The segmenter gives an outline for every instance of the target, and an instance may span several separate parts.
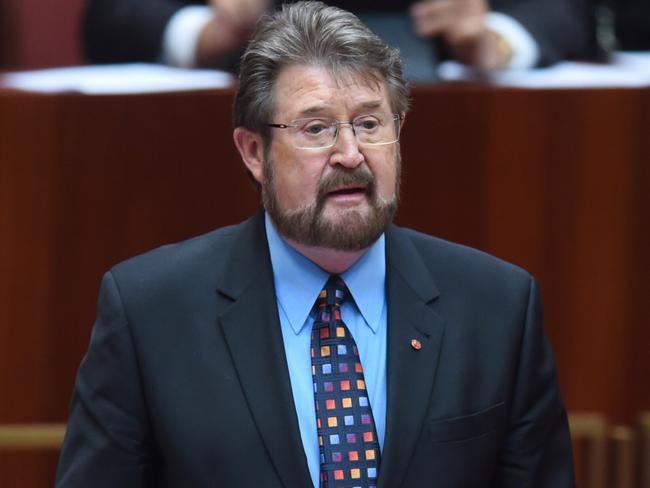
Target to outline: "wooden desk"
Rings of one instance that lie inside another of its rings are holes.
[[[414,103],[403,133],[404,191],[397,222],[480,248],[526,267],[540,279],[546,307],[546,326],[555,348],[563,390],[569,409],[603,412],[611,421],[632,423],[637,411],[649,408],[650,280],[650,89],[610,90],[521,90],[446,86],[414,90]],[[232,92],[220,91],[129,96],[37,95],[0,90],[0,422],[64,422],[77,366],[87,346],[101,274],[113,263],[162,243],[182,239],[244,218],[257,208],[257,195],[247,181],[231,140],[230,111]],[[0,486],[51,486],[55,455],[0,453]]]

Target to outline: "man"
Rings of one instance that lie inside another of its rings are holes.
[[[358,15],[390,45],[401,48],[407,77],[413,81],[431,81],[435,79],[436,40],[443,40],[447,53],[460,61],[481,69],[524,68],[547,65],[562,59],[587,57],[592,54],[593,34],[588,0],[331,0],[330,4],[347,9]],[[282,2],[267,0],[88,0],[83,26],[85,48],[88,59],[93,62],[159,61],[178,66],[213,66],[231,69],[238,58],[232,54],[242,48],[252,27],[259,16]]]
[[[352,14],[317,2],[301,2],[261,21],[243,57],[234,110],[234,140],[249,173],[260,189],[265,211],[240,224],[142,255],[116,266],[104,276],[90,347],[79,371],[57,477],[57,487],[310,487],[524,487],[562,488],[574,486],[571,449],[564,407],[558,389],[551,350],[543,334],[536,283],[525,271],[477,251],[391,225],[399,194],[400,171],[399,136],[407,112],[408,92],[397,51],[389,48]]]

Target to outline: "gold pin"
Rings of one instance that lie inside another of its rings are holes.
[[[421,349],[422,347],[422,346],[421,342],[416,339],[412,339],[411,342],[411,346],[413,349],[417,351]]]

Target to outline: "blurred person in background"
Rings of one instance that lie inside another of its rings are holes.
[[[617,61],[612,55],[618,51],[650,51],[650,0],[593,0],[593,13],[595,21],[597,59],[604,62]]]
[[[650,0],[613,0],[609,2],[614,14],[614,27],[618,50],[629,51],[650,51]]]
[[[334,0],[327,3],[352,11],[391,45],[401,48],[407,77],[414,82],[435,81],[436,60],[441,57],[451,57],[476,68],[484,70],[513,68],[522,69],[548,65],[560,60],[588,57],[592,44],[593,31],[590,20],[588,0],[397,0]],[[145,61],[184,67],[212,67],[233,70],[257,19],[266,12],[271,12],[283,2],[277,0],[162,0],[88,0],[83,22],[84,48],[88,61],[98,63]]]

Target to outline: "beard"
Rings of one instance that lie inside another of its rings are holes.
[[[365,163],[353,169],[348,169],[337,166],[319,182],[315,201],[309,205],[296,209],[283,209],[278,200],[274,181],[273,162],[267,159],[264,163],[264,184],[262,188],[262,198],[264,207],[280,234],[289,239],[304,245],[327,248],[342,251],[359,251],[372,245],[387,228],[392,221],[397,209],[400,185],[400,156],[396,155],[396,177],[394,197],[387,200],[378,195],[375,177]],[[369,205],[369,212],[358,209],[344,209],[337,211],[335,216],[328,218],[324,214],[329,192],[345,186],[357,186],[365,188],[365,196]]]

